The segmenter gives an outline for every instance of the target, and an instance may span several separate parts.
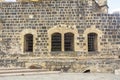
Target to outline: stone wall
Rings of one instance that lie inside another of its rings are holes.
[[[101,59],[95,58],[97,59],[93,58],[95,59],[89,59],[85,58],[87,59],[75,58],[76,57],[72,58],[67,58],[67,56],[65,60],[65,58],[60,58],[61,57],[57,58],[43,58],[29,59],[25,65],[27,68],[32,65],[36,65],[36,64],[40,66],[44,69],[49,69],[51,71],[57,71],[72,72],[81,72],[83,73],[88,70],[93,73],[94,72],[103,72],[112,73],[116,70],[114,69],[119,69],[120,67],[119,68],[120,62],[120,60],[118,59],[107,58],[105,59],[99,58]]]
[[[99,60],[100,55],[103,55],[102,59],[107,59],[104,56],[111,57],[110,54],[114,58],[116,55],[117,57],[120,55],[119,50],[120,52],[120,17],[119,15],[109,14],[105,14],[104,12],[100,12],[101,10],[100,6],[94,1],[93,0],[89,1],[79,0],[43,0],[45,1],[35,2],[21,2],[3,3],[5,2],[0,3],[0,23],[1,21],[0,30],[0,38],[1,42],[0,47],[1,54],[4,53],[8,55],[12,55],[15,54],[19,56],[20,57],[19,55],[26,56],[27,60],[29,55],[36,56],[42,56],[47,57],[56,56],[60,56],[64,58],[68,57],[85,56],[90,57],[91,61],[89,62],[87,58],[84,62],[82,61],[75,61],[75,63],[74,64],[67,61],[65,63],[63,62],[58,63],[55,61],[49,62],[49,59],[47,64],[47,60],[46,63],[47,67],[54,67],[53,65],[61,64],[59,65],[63,67],[61,68],[65,68],[65,67],[68,62],[68,65],[71,64],[73,70],[74,66],[74,65],[78,65],[78,68],[74,68],[79,69],[80,65],[84,63],[83,68],[91,67],[89,69],[97,63],[98,63],[97,67],[106,67],[105,69],[109,68],[112,69],[117,69],[119,63],[116,62],[116,60],[112,59],[106,60]],[[58,52],[52,52],[51,49],[51,36],[53,33],[57,33],[57,32],[62,34],[64,38],[64,34],[68,32],[72,33],[75,35],[74,40],[74,51],[66,52],[64,49],[64,42],[62,42],[62,51]],[[90,33],[96,33],[97,35],[97,44],[98,48],[96,52],[88,52],[88,34]],[[24,52],[24,36],[27,34],[32,34],[33,36],[33,52]],[[98,57],[95,61],[95,63],[92,59],[91,55],[94,56],[98,56]],[[80,68],[80,70],[84,71],[85,69]],[[67,66],[67,69],[71,67]],[[108,60],[108,64],[107,66],[107,62]],[[115,63],[115,67],[113,64]],[[51,68],[49,69],[53,69],[55,68]],[[40,60],[39,58],[38,61]],[[105,64],[103,63],[106,62]],[[109,70],[112,71],[114,70]]]
[[[16,42],[13,44],[17,44],[20,49],[19,49],[21,52],[22,54],[24,50],[23,46],[24,40],[24,35],[29,33],[34,35],[34,48],[33,52],[36,54],[47,54],[50,52],[51,52],[49,48],[51,42],[49,42],[50,38],[51,35],[48,34],[49,30],[57,26],[60,26],[63,30],[65,26],[63,25],[66,25],[66,29],[68,29],[67,25],[68,26],[70,26],[70,28],[76,28],[76,30],[75,32],[79,35],[76,35],[75,39],[76,43],[75,41],[76,50],[74,51],[79,51],[80,54],[83,54],[88,52],[87,49],[87,41],[86,32],[88,29],[91,33],[93,32],[98,34],[99,36],[98,40],[99,40],[98,44],[99,46],[98,50],[99,52],[104,54],[113,53],[118,53],[120,48],[119,47],[119,42],[120,44],[119,37],[119,21],[120,16],[117,16],[112,14],[96,13],[95,11],[97,8],[94,2],[90,5],[89,2],[81,1],[73,0],[75,1],[68,1],[70,0],[62,1],[64,0],[58,1],[53,1],[55,0],[50,1],[44,0],[46,1],[38,2],[24,2],[4,3],[0,3],[1,8],[0,9],[1,13],[0,14],[0,18],[3,25],[2,32],[2,40],[5,41]],[[70,30],[67,31],[71,32]]]

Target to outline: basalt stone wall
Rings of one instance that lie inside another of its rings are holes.
[[[28,67],[32,65],[37,64],[43,68],[43,69],[47,69],[51,71],[57,71],[72,72],[84,72],[88,71],[93,72],[109,72],[113,73],[115,70],[120,68],[120,60],[118,59],[113,59],[111,58],[107,59],[109,58],[105,59],[83,59],[79,60],[75,58],[67,59],[62,58],[62,59],[55,58],[53,59],[34,59],[25,64],[26,67]],[[33,63],[35,64],[32,64]]]
[[[84,54],[88,53],[87,46],[88,46],[87,41],[87,36],[86,38],[87,33],[97,33],[98,35],[98,51],[102,54],[109,54],[107,53],[113,54],[111,53],[119,54],[120,46],[120,31],[119,33],[120,27],[120,17],[119,15],[99,13],[99,9],[98,5],[94,2],[85,1],[71,0],[45,0],[46,1],[38,2],[23,2],[5,3],[1,2],[0,5],[0,19],[2,24],[1,29],[1,35],[2,41],[7,42],[8,42],[10,46],[8,49],[7,47],[9,54],[11,50],[11,52],[16,53],[21,52],[19,53],[24,53],[23,51],[24,35],[30,33],[34,35],[34,51],[33,49],[34,54],[48,54],[51,52],[48,46],[49,46],[51,42],[49,41],[50,37],[48,31],[56,26],[60,27],[63,29],[65,28],[66,27],[67,30],[69,28],[78,29],[74,32],[78,33],[74,40],[75,40],[76,50],[79,54]],[[63,27],[62,26],[63,25],[67,25]]]
[[[3,59],[0,59],[0,67],[7,68],[22,67],[25,67],[25,63],[23,62],[21,62],[16,59],[5,58],[1,58]]]

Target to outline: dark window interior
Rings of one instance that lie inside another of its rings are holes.
[[[51,42],[52,46],[52,51],[61,51],[61,34],[59,33],[55,33],[53,34],[52,35],[52,44]]]
[[[88,51],[97,51],[97,34],[95,33],[92,33],[88,34]]]
[[[74,34],[70,33],[66,33],[64,36],[64,47],[65,49],[63,50],[68,51],[74,51]]]
[[[33,52],[33,35],[31,34],[26,34],[24,37],[24,51],[27,52]]]

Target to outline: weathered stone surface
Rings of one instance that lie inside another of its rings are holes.
[[[115,74],[118,75],[120,75],[120,69],[116,69],[118,70],[115,70]]]
[[[6,3],[4,2],[0,3],[0,51],[2,56],[0,56],[1,57],[0,62],[1,60],[0,66],[3,67],[28,67],[33,64],[37,64],[41,66],[45,69],[54,70],[58,70],[68,72],[70,71],[75,72],[84,72],[88,71],[93,72],[114,72],[115,69],[119,69],[120,62],[120,58],[118,57],[120,54],[120,19],[120,15],[110,14],[107,13],[108,8],[107,5],[106,0],[102,0],[97,3],[95,0],[37,0],[18,0],[18,2],[13,2]],[[54,51],[55,47],[57,49]],[[4,55],[2,54],[5,53]]]

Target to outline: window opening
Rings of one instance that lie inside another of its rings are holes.
[[[52,46],[52,51],[61,51],[61,34],[59,33],[55,33],[53,34],[52,35],[52,44],[51,42]]]
[[[68,51],[74,51],[74,34],[70,33],[66,33],[64,36],[64,47],[65,49],[63,50]]]
[[[24,51],[27,52],[33,52],[33,35],[31,34],[26,34],[24,37]]]
[[[88,34],[88,51],[97,51],[97,34],[95,33],[92,33]]]

